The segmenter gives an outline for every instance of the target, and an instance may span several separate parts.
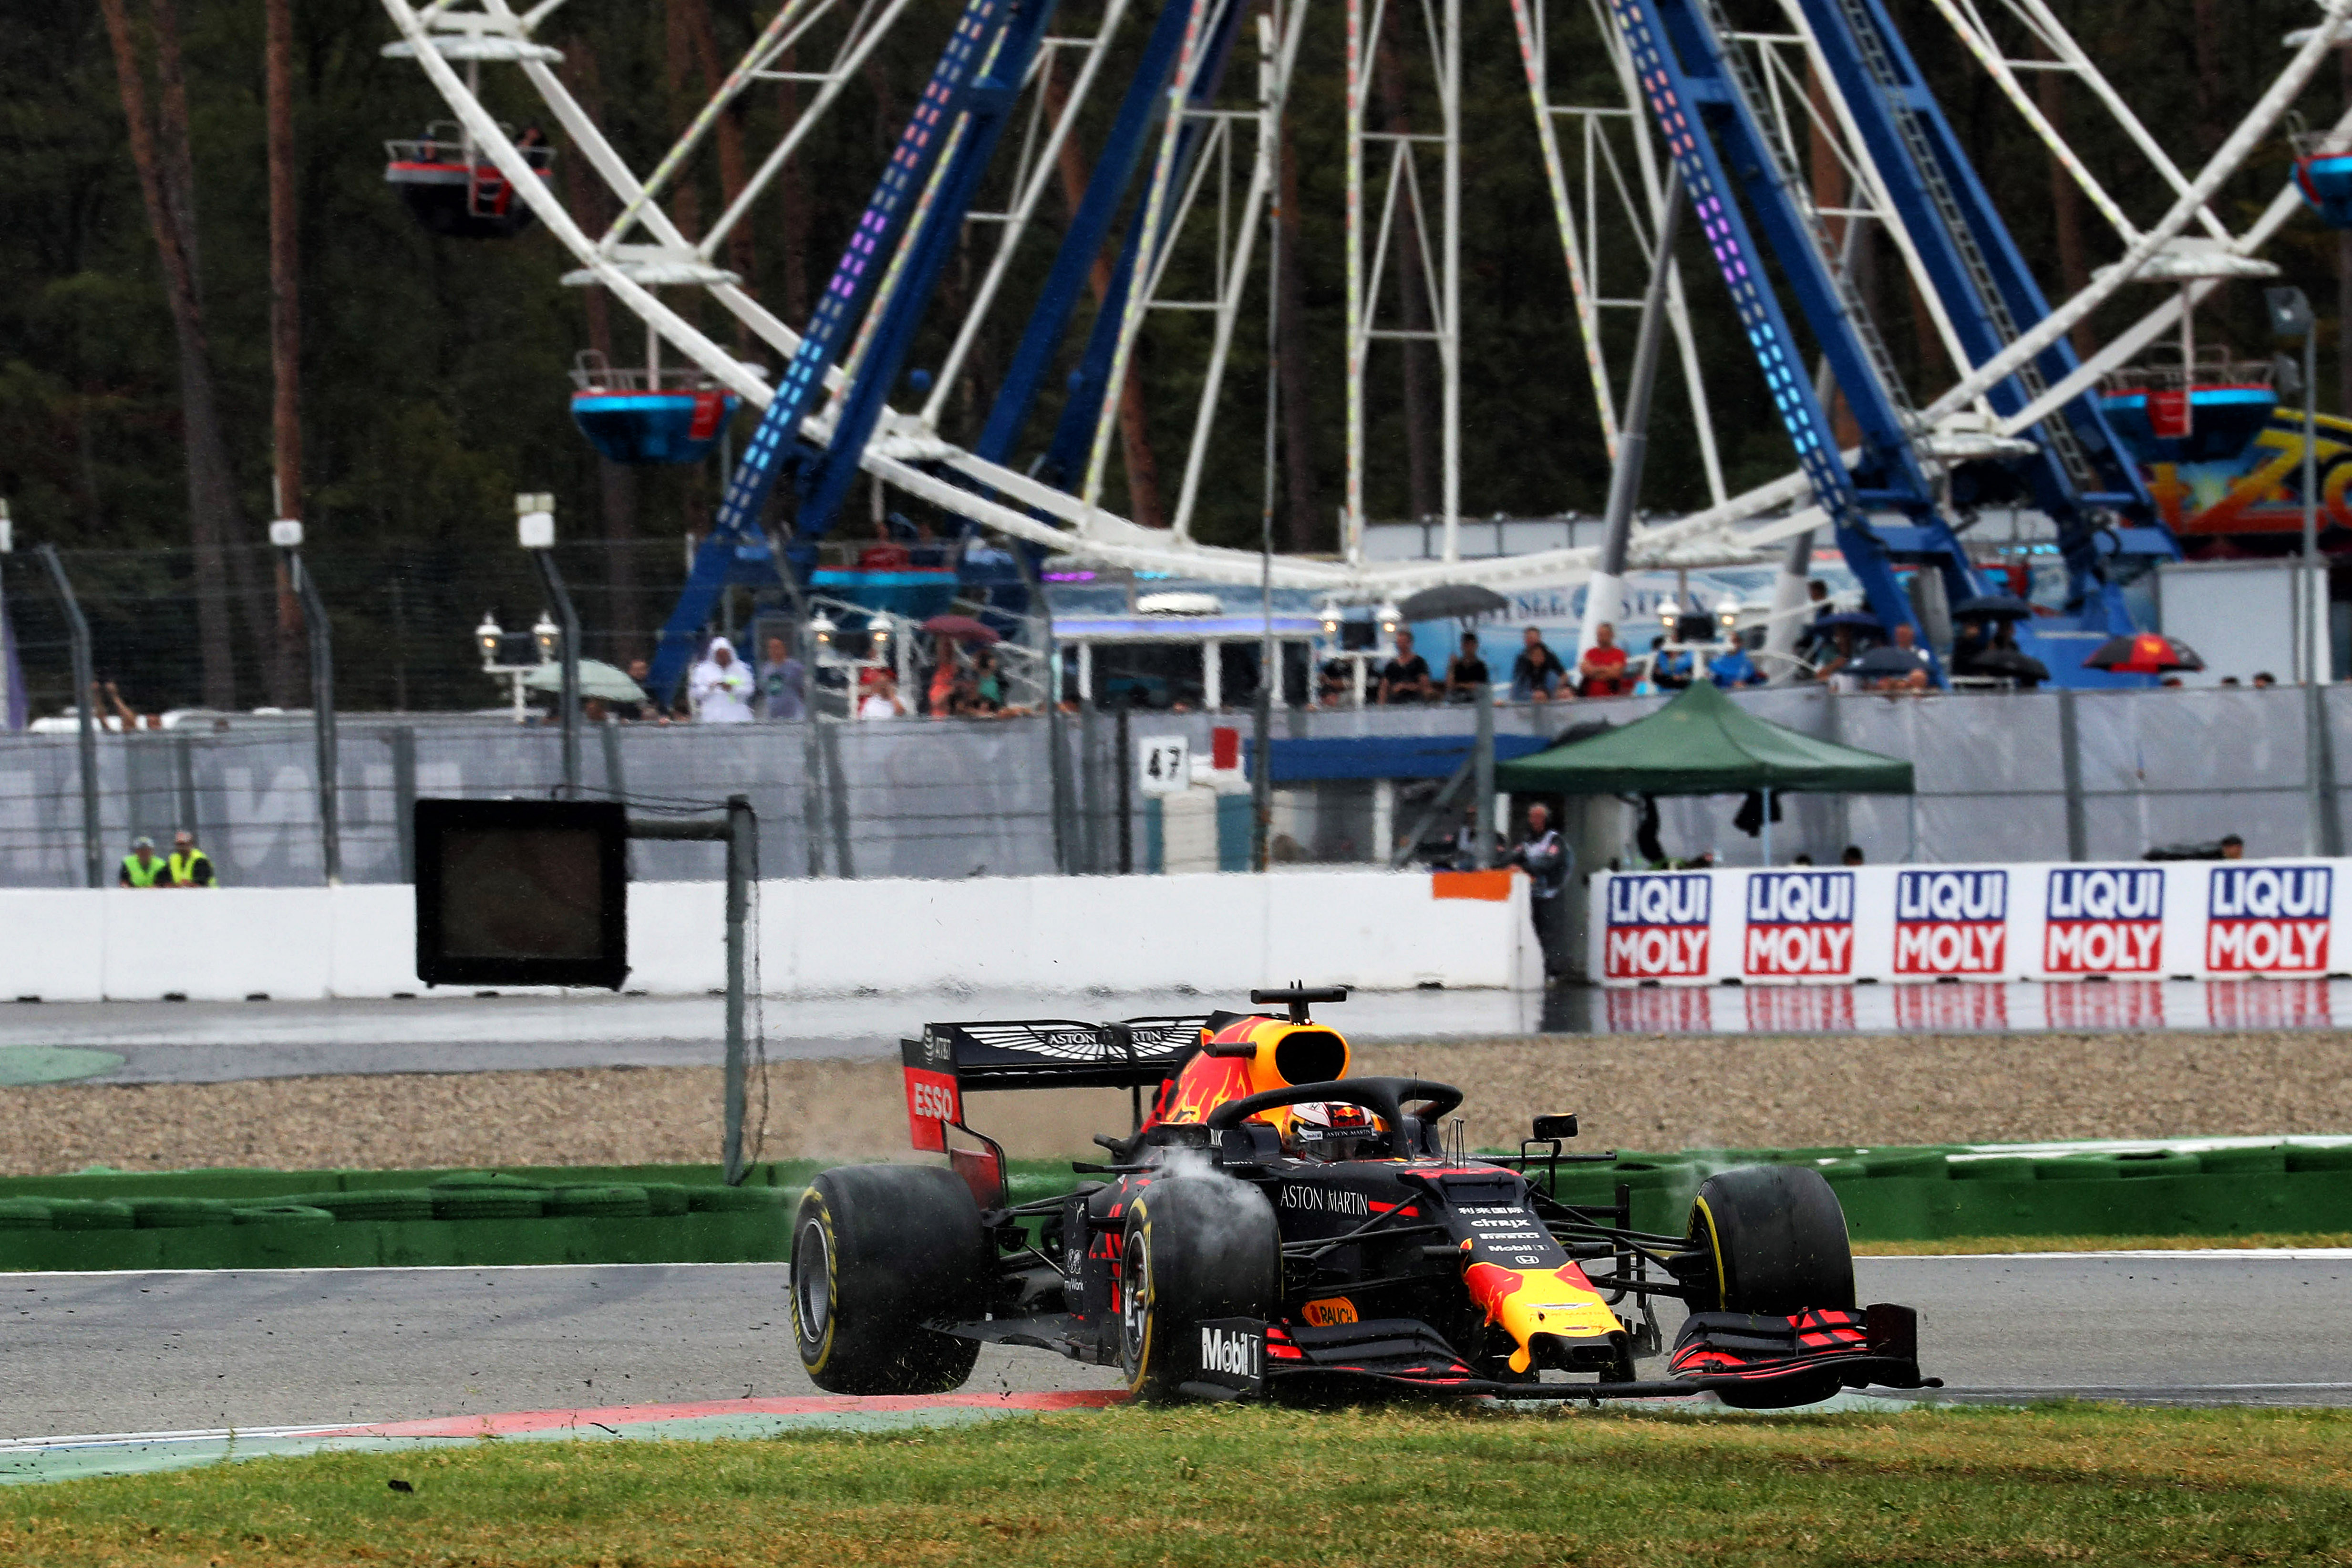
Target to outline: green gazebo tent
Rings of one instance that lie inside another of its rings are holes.
[[[1749,714],[1704,679],[1656,711],[1622,728],[1496,765],[1496,786],[1513,792],[1570,795],[1741,795],[1749,791],[1909,795],[1915,791],[1913,763],[1818,739]]]

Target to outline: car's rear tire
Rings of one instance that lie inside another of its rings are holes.
[[[1175,1397],[1183,1384],[1201,1376],[1199,1324],[1224,1318],[1271,1319],[1281,1299],[1281,1242],[1276,1216],[1261,1191],[1238,1180],[1182,1176],[1154,1181],[1129,1205],[1120,1252],[1119,1337],[1122,1363],[1131,1393],[1144,1398]]]
[[[816,1176],[796,1207],[793,1232],[791,1305],[795,1336],[803,1369],[821,1389],[847,1394],[903,1394],[950,1392],[965,1383],[976,1361],[978,1343],[923,1327],[929,1319],[980,1317],[992,1255],[974,1197],[966,1184],[949,1170],[907,1164],[839,1167]]]
[[[1810,1309],[1851,1309],[1856,1303],[1851,1248],[1842,1208],[1829,1183],[1815,1170],[1801,1166],[1759,1166],[1723,1171],[1701,1184],[1692,1207],[1686,1246],[1708,1258],[1706,1269],[1693,1284],[1692,1309],[1787,1316]]]

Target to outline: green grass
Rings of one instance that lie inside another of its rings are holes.
[[[886,1436],[810,1435],[712,1444],[513,1442],[407,1454],[247,1461],[196,1471],[8,1489],[0,1494],[0,1562],[47,1568],[105,1564],[675,1565],[825,1564],[1329,1564],[1768,1565],[1942,1563],[2352,1563],[2352,1412],[2135,1410],[2060,1405],[1811,1417],[1692,1417],[1629,1413],[1126,1408]]]

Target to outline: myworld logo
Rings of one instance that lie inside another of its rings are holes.
[[[1706,874],[1638,874],[1612,877],[1608,884],[1603,978],[1704,977],[1708,968],[1708,928],[1711,916],[1711,879]]]
[[[1830,976],[1850,974],[1853,971],[1854,879],[1851,871],[1795,871],[1758,872],[1748,877],[1745,910],[1747,925],[1742,949],[1744,973],[1753,976]]]
[[[2228,973],[2322,973],[2328,967],[2332,908],[2332,868],[2325,866],[2214,867],[2210,879],[2205,964],[2210,971]]]
[[[2056,868],[2050,872],[2043,967],[2054,973],[2147,973],[2160,969],[2165,871],[2156,868]]]
[[[2004,967],[2007,911],[2007,871],[1999,870],[1906,871],[1897,874],[1895,972],[1899,974],[1994,974]]]

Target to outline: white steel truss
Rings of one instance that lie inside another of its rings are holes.
[[[1511,0],[1519,61],[1464,61],[1460,0],[1345,0],[1348,471],[1341,559],[1276,558],[1274,583],[1372,599],[1444,582],[1573,584],[1591,570],[1590,548],[1460,562],[1460,109],[1465,67],[1515,78],[1530,100],[1601,440],[1614,451],[1619,393],[1607,322],[1636,301],[1624,281],[1647,271],[1664,195],[1664,164],[1622,44],[1597,0]],[[561,52],[534,38],[566,0],[383,0],[401,38],[385,52],[415,59],[478,146],[575,261],[567,280],[603,286],[673,350],[760,408],[772,397],[767,382],[653,290],[701,289],[774,353],[792,354],[799,333],[718,258],[885,38],[908,24],[908,0],[785,0],[721,84],[649,172],[635,173],[552,69]],[[1188,111],[1182,91],[1198,62],[1200,29],[1223,0],[1187,0],[1194,25],[1143,199],[1172,220],[1166,244],[1143,255],[1119,331],[1115,390],[1155,313],[1207,312],[1214,325],[1171,528],[1144,529],[1098,505],[1117,395],[1107,396],[1079,494],[1049,487],[944,439],[939,424],[1055,174],[1057,160],[1119,37],[1146,8],[1130,0],[1100,0],[1092,28],[1045,40],[990,208],[964,215],[975,230],[992,229],[985,272],[922,409],[886,412],[861,460],[869,474],[987,528],[1104,562],[1255,584],[1262,558],[1195,541],[1194,513],[1237,315],[1259,248],[1286,83],[1307,19],[1306,0],[1279,0],[1261,37],[1257,93]],[[2233,236],[2212,201],[2335,47],[2352,0],[2323,0],[2319,26],[2295,37],[2288,64],[2219,150],[2193,174],[2177,164],[2043,0],[1931,0],[1937,12],[2117,237],[2123,256],[1990,359],[1970,364],[1941,316],[1935,322],[1959,379],[1916,416],[1924,434],[1951,415],[1982,414],[1985,392],[2057,340],[2192,226],[2237,257],[2259,252],[2298,207],[2292,186]],[[1363,560],[1366,364],[1373,345],[1416,335],[1435,348],[1441,379],[1442,560],[1373,564]],[[1691,516],[1635,528],[1629,563],[1639,567],[1748,558],[1819,521],[1797,475],[1728,496],[1689,314],[1688,282],[1669,269],[1669,316],[1711,504]],[[1933,310],[1936,295],[1835,91],[1808,92],[1826,80],[1797,6],[1782,0],[1788,32],[1734,36],[1791,168],[1817,138],[1842,164],[1849,200],[1817,219],[1884,225]],[[719,117],[756,83],[806,83],[814,91],[706,233],[689,238],[664,206],[710,142]],[[514,65],[618,207],[601,235],[585,232],[529,166],[474,90],[483,63]],[[2027,79],[2054,71],[2098,103],[2172,200],[2153,220],[2136,219],[2042,112]],[[1997,430],[2024,432],[2168,331],[2212,282],[2175,292]],[[1366,112],[1381,68],[1375,47],[1386,5],[1411,5],[1416,131],[1369,131]],[[1162,294],[1171,253],[1213,244],[1210,289],[1199,299]],[[1614,92],[1559,102],[1551,89],[1556,67],[1600,58]],[[1408,236],[1395,289],[1421,291],[1429,325],[1415,333],[1387,302],[1391,242]],[[1172,139],[1189,122],[1203,141],[1185,179],[1176,180]],[[1076,74],[1057,113],[1039,88],[1056,65]],[[811,416],[803,434],[822,443],[834,418],[830,406]],[[811,69],[785,65],[811,52],[825,56]]]

